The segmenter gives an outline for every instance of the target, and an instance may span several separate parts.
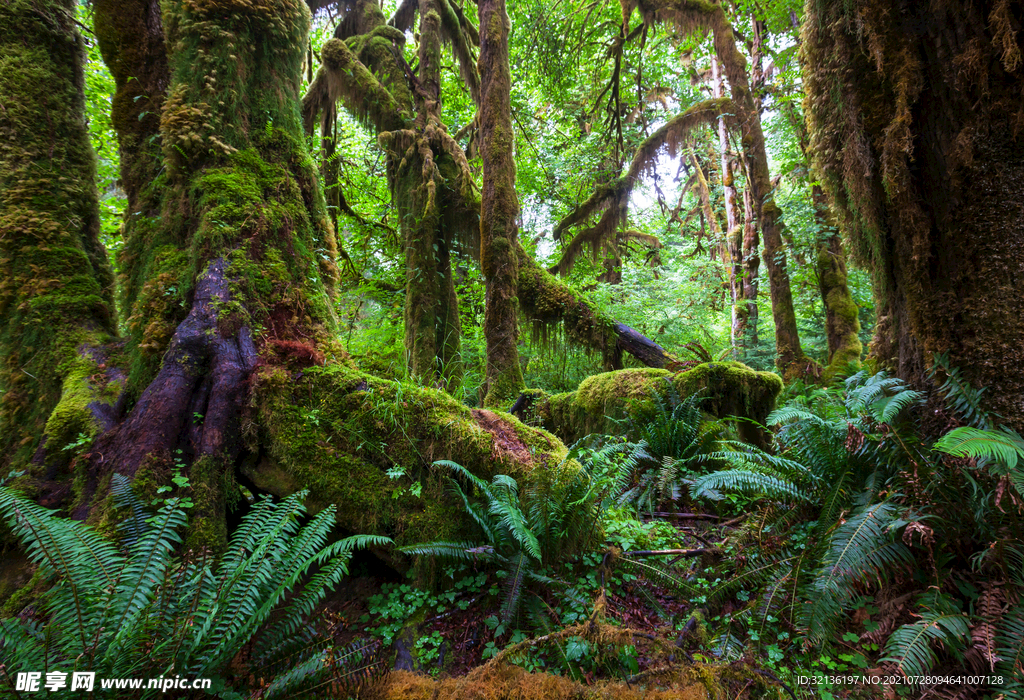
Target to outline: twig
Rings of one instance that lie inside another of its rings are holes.
[[[690,549],[641,550],[624,552],[622,556],[627,557],[665,556],[670,555],[678,555],[678,557],[693,557],[705,555],[721,556],[723,552],[715,546],[710,548]]]
[[[669,519],[679,519],[683,520],[687,519],[702,520],[721,520],[721,516],[707,514],[685,513],[655,512],[651,512],[650,515],[654,517]]]
[[[720,524],[719,527],[730,527],[736,525],[740,523],[748,517],[748,514],[744,514],[738,517]]]

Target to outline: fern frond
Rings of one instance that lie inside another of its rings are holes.
[[[947,650],[958,656],[961,649],[970,641],[969,618],[960,612],[948,608],[944,610],[926,611],[917,622],[901,626],[891,634],[885,648],[885,656],[881,661],[895,663],[898,670],[908,677],[923,676],[933,669],[938,659],[933,646],[936,643],[942,644]]]
[[[518,611],[524,582],[530,572],[531,564],[526,554],[520,552],[512,557],[510,561],[510,568],[507,574],[504,586],[504,599],[501,606],[500,615],[502,622],[506,624],[512,621]]]
[[[808,629],[808,638],[819,643],[832,635],[835,620],[853,593],[851,584],[873,577],[880,578],[887,572],[911,564],[912,556],[908,548],[900,542],[894,542],[888,530],[895,517],[895,506],[887,501],[858,510],[844,523],[834,530],[829,539],[828,547],[814,581],[806,592],[808,600],[802,611],[803,623]]]
[[[717,491],[721,490],[755,496],[761,496],[782,500],[808,501],[810,497],[795,484],[769,474],[739,469],[732,469],[715,472],[697,477],[691,487],[691,494],[696,498],[709,498],[720,501]]]
[[[697,589],[680,576],[677,571],[667,566],[661,565],[642,559],[635,559],[627,557],[623,557],[616,560],[617,565],[636,576],[644,578],[656,585],[674,591],[680,596],[689,598],[698,594]]]
[[[134,492],[129,479],[121,474],[116,473],[112,475],[110,488],[115,508],[126,509],[127,514],[118,526],[121,533],[123,546],[131,548],[150,529],[146,521],[150,516],[150,512]]]
[[[942,436],[933,446],[934,450],[958,457],[985,458],[999,461],[1012,471],[1017,465],[1018,461],[1024,459],[1024,439],[1011,430],[978,429],[971,427],[959,427]]]
[[[493,557],[493,547],[481,547],[476,543],[468,541],[461,542],[434,542],[417,545],[411,545],[398,548],[398,552],[415,556],[426,556],[448,561],[459,561],[469,563],[478,562],[482,559],[487,559]]]
[[[1006,613],[998,627],[997,644],[999,661],[996,666],[996,672],[1002,674],[1009,681],[1002,691],[1007,698],[1024,698],[1024,604],[1018,604]]]
[[[742,589],[755,590],[764,580],[784,578],[792,571],[793,564],[798,560],[798,556],[785,552],[780,555],[774,556],[766,556],[765,560],[745,567],[740,573],[734,573],[714,587],[708,595],[708,601],[713,602],[720,602]]]

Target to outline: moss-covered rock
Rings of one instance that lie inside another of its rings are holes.
[[[774,407],[776,398],[783,388],[782,380],[774,373],[756,371],[738,362],[714,362],[700,365],[688,371],[673,373],[663,369],[646,368],[621,370],[592,376],[582,382],[576,391],[554,395],[539,403],[537,410],[545,428],[570,443],[592,433],[613,433],[619,430],[616,420],[624,419],[629,401],[650,397],[653,393],[663,394],[672,386],[681,397],[703,392],[707,398],[703,406],[708,413],[721,417],[732,415],[747,417],[762,424]],[[758,443],[760,439],[753,429],[741,426],[741,435]]]

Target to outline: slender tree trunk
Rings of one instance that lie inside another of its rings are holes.
[[[753,23],[753,51],[752,86],[740,90],[740,102],[746,109],[741,123],[749,187],[758,225],[763,237],[776,340],[776,365],[785,376],[801,376],[806,372],[810,364],[804,356],[800,345],[783,241],[784,225],[781,211],[774,201],[765,145],[760,118],[760,99],[757,93],[763,79],[761,64],[761,47],[763,24],[755,19]],[[731,36],[724,38],[724,31],[715,35],[716,51],[730,51],[741,60]],[[746,74],[737,68],[735,77],[729,74],[735,98],[737,81],[742,81]],[[723,46],[718,48],[720,34]]]
[[[752,285],[747,283],[744,262],[743,232],[739,217],[734,173],[735,163],[730,146],[725,116],[718,119],[717,132],[721,157],[721,166],[726,222],[725,246],[727,251],[732,304],[731,341],[735,358],[740,360],[744,358],[751,313],[751,305],[753,305],[754,332],[756,337],[756,299],[747,299],[746,294],[748,289],[756,290],[756,282]],[[713,93],[716,98],[724,97],[724,79],[717,57],[712,54],[711,58]]]
[[[858,308],[849,290],[845,253],[839,231],[825,194],[820,184],[811,182],[810,188],[816,223],[819,230],[815,259],[815,269],[825,312],[828,353],[828,365],[823,372],[823,381],[830,381],[836,374],[859,366],[863,347],[859,337],[860,327]],[[786,108],[786,113],[796,133],[798,142],[810,169],[811,158],[809,150],[809,139],[803,119],[791,103]]]
[[[774,200],[759,109],[753,92],[745,58],[737,49],[733,29],[720,5],[691,0],[622,0],[624,10],[640,9],[647,21],[664,21],[672,23],[685,33],[703,27],[711,28],[713,34],[715,51],[729,81],[732,98],[739,112],[738,119],[742,139],[744,162],[758,227],[763,237],[775,327],[776,347],[776,365],[785,376],[800,376],[813,369],[800,347],[782,235],[784,224],[781,211]],[[755,45],[755,58],[760,50]]]
[[[174,330],[186,313],[178,292],[189,285],[180,275],[176,259],[177,243],[165,228],[159,225],[162,206],[161,180],[163,165],[160,141],[160,118],[170,79],[159,0],[96,0],[93,4],[95,31],[104,60],[115,80],[116,89],[111,106],[111,120],[118,137],[120,160],[120,183],[126,194],[127,202],[122,229],[123,247],[118,251],[119,286],[119,306],[132,341],[129,345],[128,396],[134,399],[155,375]]]
[[[0,232],[0,445],[2,466],[25,463],[34,455],[34,475],[49,480],[69,480],[60,450],[83,434],[90,437],[109,425],[111,411],[100,390],[112,383],[123,383],[123,375],[105,372],[107,356],[99,347],[116,328],[113,297],[113,277],[99,238],[99,218],[95,180],[95,163],[84,119],[83,41],[75,26],[74,0],[11,0],[0,5]]]
[[[816,271],[826,317],[826,332],[828,347],[828,365],[823,372],[823,380],[828,381],[838,373],[859,367],[863,348],[859,336],[860,329],[859,312],[848,287],[845,255],[838,230],[830,214],[824,193],[819,184],[813,184],[812,197],[815,210],[815,218],[822,230],[817,246]]]
[[[518,259],[517,255],[519,203],[515,188],[516,168],[513,152],[514,138],[511,116],[511,80],[508,47],[509,21],[504,0],[481,0],[479,4],[480,40],[479,70],[481,79],[480,141],[483,166],[483,186],[481,206],[481,265],[486,284],[484,331],[486,342],[486,372],[487,392],[484,405],[507,408],[522,392],[525,386],[518,354]]]

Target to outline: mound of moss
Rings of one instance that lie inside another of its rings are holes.
[[[321,367],[290,368],[279,366],[263,366],[254,381],[251,400],[252,414],[244,426],[255,457],[242,467],[242,474],[260,490],[282,497],[301,489],[310,489],[306,505],[313,512],[335,503],[338,523],[346,531],[387,535],[401,545],[438,539],[464,539],[469,528],[461,501],[448,492],[447,470],[432,468],[434,460],[454,460],[488,481],[495,473],[508,473],[522,483],[540,470],[577,469],[576,462],[565,462],[567,450],[562,442],[544,430],[529,427],[507,413],[468,409],[443,391],[374,377],[342,363]]]
[[[775,405],[775,399],[784,387],[781,378],[773,373],[756,371],[741,363],[729,361],[706,363],[684,372],[673,373],[667,370],[651,368],[619,370],[592,376],[582,382],[576,391],[552,395],[536,407],[545,428],[569,444],[591,433],[614,433],[620,430],[615,421],[626,417],[628,401],[663,395],[672,387],[682,397],[702,392],[705,397],[704,410],[716,417],[739,416],[763,423]],[[740,424],[742,438],[756,443],[762,441],[755,426]]]

